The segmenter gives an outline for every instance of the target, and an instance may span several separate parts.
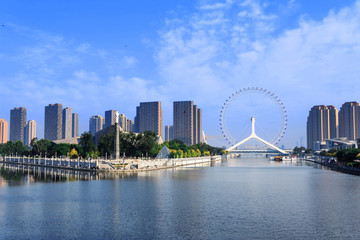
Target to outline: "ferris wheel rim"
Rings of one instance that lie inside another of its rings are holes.
[[[229,144],[233,145],[237,143],[236,139],[231,135],[227,127],[226,122],[226,115],[228,107],[231,105],[232,100],[240,95],[245,94],[250,92],[254,92],[264,94],[272,100],[276,105],[279,110],[281,117],[280,115],[281,120],[280,127],[277,132],[274,138],[269,142],[276,145],[280,142],[284,135],[286,131],[287,127],[287,112],[285,106],[281,100],[276,94],[265,88],[255,87],[247,87],[238,90],[228,97],[225,102],[222,106],[220,114],[220,128],[224,137]]]

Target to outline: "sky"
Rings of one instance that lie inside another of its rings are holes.
[[[281,99],[288,113],[288,126],[280,145],[292,148],[306,139],[306,118],[311,107],[315,105],[334,105],[339,109],[345,101],[360,101],[360,0],[319,0],[315,1],[299,0],[225,0],[218,1],[196,0],[134,0],[130,1],[102,0],[53,1],[41,0],[1,0],[0,5],[0,81],[1,90],[0,117],[10,121],[10,109],[17,107],[27,107],[27,119],[37,121],[37,136],[43,138],[44,107],[51,103],[62,103],[64,107],[70,107],[79,114],[80,132],[88,131],[89,118],[94,115],[104,115],[104,110],[115,109],[132,119],[135,115],[136,106],[145,101],[162,101],[164,114],[164,125],[172,125],[172,101],[193,100],[202,110],[203,129],[211,145],[224,146],[226,141],[217,137],[222,134],[219,125],[220,111],[226,99],[239,89],[253,86],[269,89]],[[237,112],[232,112],[232,116],[236,117]],[[244,96],[247,101],[252,96]]]

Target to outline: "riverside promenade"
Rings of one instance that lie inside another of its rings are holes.
[[[324,166],[328,167],[332,170],[337,171],[343,173],[355,175],[359,175],[360,177],[360,169],[358,168],[350,167],[340,163],[336,161],[330,161],[332,160],[325,158],[321,158],[318,157],[314,158],[301,158],[299,159],[311,162]]]
[[[116,160],[94,159],[90,159],[85,160],[64,158],[58,158],[22,157],[6,156],[4,157],[0,157],[0,163],[6,164],[10,164],[41,167],[63,169],[79,171],[104,172],[132,172],[130,173],[138,172],[159,170],[179,167],[200,164],[209,163],[222,160],[221,156],[211,156],[191,158],[157,159],[122,159]]]

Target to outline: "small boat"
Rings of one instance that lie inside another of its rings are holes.
[[[297,161],[297,157],[295,156],[284,156],[282,159],[282,161]]]
[[[271,160],[279,162],[282,161],[297,161],[297,160],[296,156],[276,156],[272,158],[269,159]]]

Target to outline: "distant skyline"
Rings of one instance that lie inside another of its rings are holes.
[[[334,105],[338,110],[345,101],[360,101],[360,0],[321,0],[317,1],[293,0],[262,1],[258,0],[229,0],[215,1],[197,0],[149,1],[81,0],[73,2],[61,1],[51,1],[3,0],[0,4],[0,79],[2,99],[0,103],[0,117],[10,122],[10,110],[16,107],[27,107],[27,120],[35,120],[37,124],[37,136],[42,139],[44,132],[44,107],[50,104],[59,103],[79,114],[79,132],[88,131],[90,116],[99,115],[104,116],[105,110],[114,109],[134,120],[137,105],[141,102],[162,101],[164,125],[172,125],[173,102],[192,100],[202,109],[202,129],[210,136],[221,135],[218,120],[222,104],[233,92],[244,87],[255,86],[269,89],[281,98],[288,112],[288,129],[280,144],[291,149],[301,138],[306,140],[306,121],[310,108],[316,105]],[[208,144],[225,146],[225,140],[213,139]]]

